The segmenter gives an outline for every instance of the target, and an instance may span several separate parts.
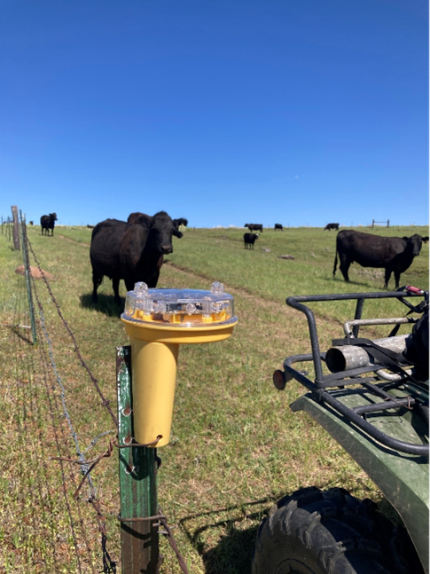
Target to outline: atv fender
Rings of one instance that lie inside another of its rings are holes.
[[[429,574],[429,467],[427,457],[407,454],[392,450],[380,444],[370,437],[326,403],[319,403],[311,392],[298,399],[289,406],[294,412],[304,411],[314,419],[342,446],[369,476],[400,515],[420,557],[426,573]],[[428,428],[421,420],[405,420],[411,414],[407,412],[405,416],[385,416],[372,415],[372,423],[383,432],[405,441],[419,444],[428,441]],[[362,404],[369,399],[359,390],[356,394],[339,390],[332,394],[351,409]]]

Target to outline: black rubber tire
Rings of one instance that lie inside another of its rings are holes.
[[[335,488],[323,492],[314,486],[300,490],[280,500],[270,511],[259,527],[252,566],[252,574],[416,574],[424,572],[412,544],[405,530],[394,526],[377,508],[376,504],[369,500],[360,501],[343,489]]]

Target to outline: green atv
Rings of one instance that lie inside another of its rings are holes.
[[[290,405],[293,412],[306,411],[339,442],[375,483],[400,516],[405,526],[396,526],[369,500],[359,500],[340,487],[322,491],[315,487],[303,488],[281,499],[259,526],[251,574],[429,574],[429,436],[428,341],[428,293],[412,287],[406,287],[394,292],[288,297],[287,304],[303,312],[307,317],[312,353],[288,357],[284,362],[284,370],[274,372],[273,379],[276,388],[283,391],[288,381],[295,379],[310,391]],[[344,325],[345,337],[333,341],[333,348],[321,353],[314,313],[303,303],[355,300],[355,318]],[[402,311],[407,306],[409,310],[405,317],[384,319],[362,319],[364,307],[381,298],[396,298]],[[387,325],[390,329],[388,336],[374,341],[359,337],[359,329],[369,325]],[[313,362],[315,381],[309,379],[306,372],[295,369],[294,363]],[[402,323],[415,323],[410,335],[396,336]]]

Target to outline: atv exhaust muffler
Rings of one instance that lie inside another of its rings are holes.
[[[351,345],[335,346],[330,348],[326,354],[326,363],[329,370],[333,373],[335,373],[368,366],[370,364],[377,364],[377,361],[370,357],[364,348]],[[402,335],[400,336],[390,337],[373,340],[375,344],[397,353],[402,353],[406,348],[406,340],[409,335]]]

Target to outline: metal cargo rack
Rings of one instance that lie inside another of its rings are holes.
[[[284,362],[284,371],[277,370],[273,376],[274,385],[282,391],[288,381],[294,378],[312,393],[306,397],[313,400],[307,402],[315,403],[340,415],[342,420],[352,424],[381,445],[400,453],[429,457],[428,434],[429,421],[428,390],[428,382],[422,383],[414,378],[414,370],[407,370],[406,365],[400,365],[394,374],[380,362],[372,360],[372,352],[366,365],[355,368],[324,374],[323,365],[327,368],[327,353],[321,352],[314,313],[305,303],[356,300],[354,320],[344,323],[345,343],[353,343],[364,339],[358,338],[360,327],[367,325],[390,325],[395,327],[392,333],[398,329],[397,325],[404,323],[414,323],[419,319],[406,316],[395,319],[362,319],[365,302],[377,299],[396,299],[408,307],[410,313],[421,313],[425,305],[428,305],[428,292],[408,286],[393,292],[359,293],[301,296],[289,297],[286,301],[288,305],[303,312],[307,319],[312,349],[312,353],[290,356]],[[315,381],[311,381],[304,372],[297,369],[292,365],[304,362],[313,362]],[[313,409],[313,405],[304,407],[305,396],[291,405],[292,410]],[[400,424],[389,426],[389,422],[400,417],[406,418],[410,424],[405,425],[404,433]],[[422,299],[416,306],[410,302],[418,298]],[[409,430],[414,429],[413,437]]]

